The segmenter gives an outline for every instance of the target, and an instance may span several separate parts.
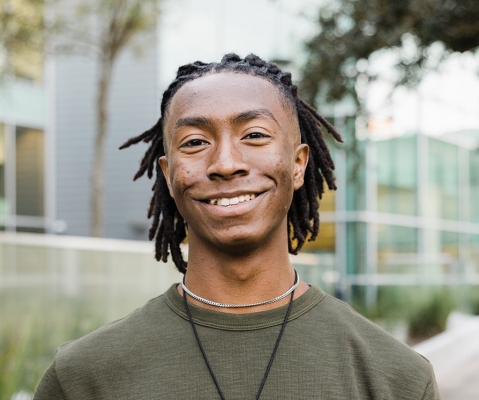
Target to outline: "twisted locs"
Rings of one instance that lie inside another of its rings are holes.
[[[152,190],[153,194],[148,211],[148,218],[153,218],[149,233],[149,240],[155,239],[155,259],[166,262],[171,250],[172,260],[180,272],[185,273],[187,266],[180,249],[180,244],[186,237],[186,224],[168,190],[167,184],[158,162],[158,158],[165,155],[163,127],[169,105],[176,92],[186,83],[209,74],[224,72],[235,72],[264,78],[273,84],[280,92],[287,103],[297,114],[301,135],[301,142],[309,145],[310,155],[304,178],[304,185],[294,192],[293,198],[288,214],[288,248],[290,253],[297,254],[307,239],[312,242],[317,236],[319,231],[319,202],[324,191],[324,182],[332,190],[336,189],[333,172],[334,164],[324,139],[322,129],[326,130],[336,141],[342,142],[340,134],[312,107],[299,98],[297,94],[297,87],[292,83],[291,74],[283,71],[274,63],[267,62],[252,53],[243,59],[235,54],[226,54],[220,63],[204,63],[199,61],[182,66],[178,69],[176,78],[163,94],[160,110],[161,116],[154,126],[140,135],[125,142],[119,149],[123,149],[143,141],[150,144],[141,161],[140,166],[134,177],[134,181],[145,174],[151,179],[155,169],[156,177]]]

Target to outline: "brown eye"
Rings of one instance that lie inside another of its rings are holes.
[[[194,147],[201,146],[207,144],[207,142],[203,140],[199,139],[193,139],[189,141],[188,141],[180,146],[181,147]]]
[[[259,132],[252,132],[245,136],[245,139],[260,139],[269,137],[269,136]]]

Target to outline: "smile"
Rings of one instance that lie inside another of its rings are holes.
[[[239,197],[227,198],[219,198],[211,199],[207,202],[212,205],[219,205],[225,207],[233,206],[234,205],[252,200],[257,197],[257,195],[253,193],[252,194],[248,194],[237,196]]]

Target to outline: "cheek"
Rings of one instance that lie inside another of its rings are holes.
[[[174,163],[176,164],[172,164],[172,168],[169,170],[174,171],[171,175],[170,173],[170,178],[171,186],[174,197],[176,201],[180,200],[180,195],[189,187],[195,179],[194,172],[197,169],[178,163]]]
[[[290,153],[283,151],[268,151],[261,156],[255,157],[252,160],[255,166],[265,175],[275,182],[276,190],[275,188],[277,203],[277,207],[286,212],[290,207],[294,192],[294,160]]]
[[[174,175],[172,178],[172,186],[173,192],[178,193],[180,193],[184,191],[189,185],[189,176],[190,174],[188,170],[176,170]]]
[[[279,153],[274,154],[271,167],[274,172],[274,174],[277,178],[282,186],[293,186],[294,174],[294,159],[287,154],[279,152]]]

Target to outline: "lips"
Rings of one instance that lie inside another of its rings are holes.
[[[217,205],[225,207],[233,206],[234,205],[252,200],[258,196],[254,193],[250,193],[252,194],[243,194],[235,197],[229,198],[222,197],[210,199],[207,202],[212,205]]]

